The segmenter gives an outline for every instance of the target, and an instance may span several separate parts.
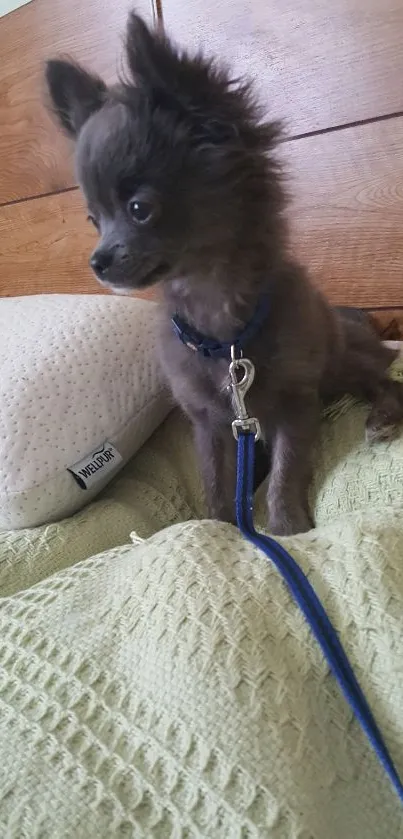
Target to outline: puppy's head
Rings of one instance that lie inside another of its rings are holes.
[[[73,63],[57,60],[47,62],[46,77],[54,109],[64,129],[75,139],[78,177],[87,201],[89,216],[100,233],[100,242],[89,260],[99,282],[116,290],[128,290],[146,286],[164,278],[197,270],[199,276],[219,262],[232,260],[240,243],[270,210],[274,235],[282,201],[282,193],[275,165],[268,154],[277,140],[277,124],[262,124],[247,87],[234,85],[226,74],[201,58],[179,53],[161,33],[152,31],[133,13],[129,20],[126,41],[128,80],[108,89],[100,79]]]

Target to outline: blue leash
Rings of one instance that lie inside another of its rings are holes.
[[[288,551],[273,538],[260,534],[256,531],[253,520],[253,499],[255,442],[261,431],[257,420],[248,416],[245,406],[244,398],[247,391],[253,382],[254,370],[253,364],[247,359],[237,359],[233,357],[230,367],[230,385],[236,417],[232,427],[238,444],[237,466],[236,507],[237,524],[242,534],[256,547],[263,551],[267,559],[271,560],[284,579],[294,599],[306,618],[317,640],[346,700],[354,713],[395,789],[400,800],[403,804],[403,785],[382,735],[337,634],[325,610],[308,579]],[[238,370],[243,370],[243,378],[238,381]]]
[[[260,534],[255,529],[253,521],[253,490],[255,433],[240,431],[238,438],[236,508],[237,522],[241,533],[271,560],[284,579],[294,599],[306,618],[343,693],[392,783],[403,804],[403,786],[382,735],[337,634],[324,608],[307,578],[290,554],[273,538]]]

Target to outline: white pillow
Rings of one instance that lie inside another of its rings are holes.
[[[156,361],[155,342],[158,315],[156,305],[142,300],[106,296],[38,295],[40,296],[0,299],[0,528],[18,528],[38,525],[70,514],[87,504],[139,448],[169,412],[171,405]]]

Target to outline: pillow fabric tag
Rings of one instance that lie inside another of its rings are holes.
[[[117,466],[122,462],[123,458],[115,447],[110,442],[106,442],[90,454],[72,466],[68,468],[68,470],[82,489],[86,490],[91,488],[102,480],[107,475],[114,471]]]

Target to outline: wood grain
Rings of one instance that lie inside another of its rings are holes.
[[[0,275],[0,296],[42,293],[47,291],[64,292],[99,292],[99,287],[92,275],[88,265],[88,258],[96,242],[96,232],[87,221],[83,201],[78,189],[70,192],[32,200],[0,208],[0,261],[2,268]]]
[[[260,97],[273,115],[287,120],[291,133],[302,133],[403,110],[403,51],[401,46],[403,26],[403,4],[396,0],[269,0],[163,0],[164,21],[167,28],[185,46],[201,48],[209,54],[219,56],[234,69],[234,75],[246,75],[256,79]]]
[[[294,246],[300,258],[310,267],[314,279],[334,303],[370,307],[403,307],[403,119],[397,118],[384,122],[345,130],[289,143],[282,149],[291,173],[290,188],[294,196],[291,212]]]
[[[133,5],[132,0],[84,0],[33,0],[35,1],[0,19],[0,53],[1,59],[0,94],[0,204],[25,197],[54,191],[71,185],[73,181],[70,145],[50,118],[44,106],[43,63],[45,59],[60,54],[70,54],[110,80],[115,77],[121,61],[121,37],[128,11]],[[152,0],[137,0],[136,7],[149,20],[152,16]]]

